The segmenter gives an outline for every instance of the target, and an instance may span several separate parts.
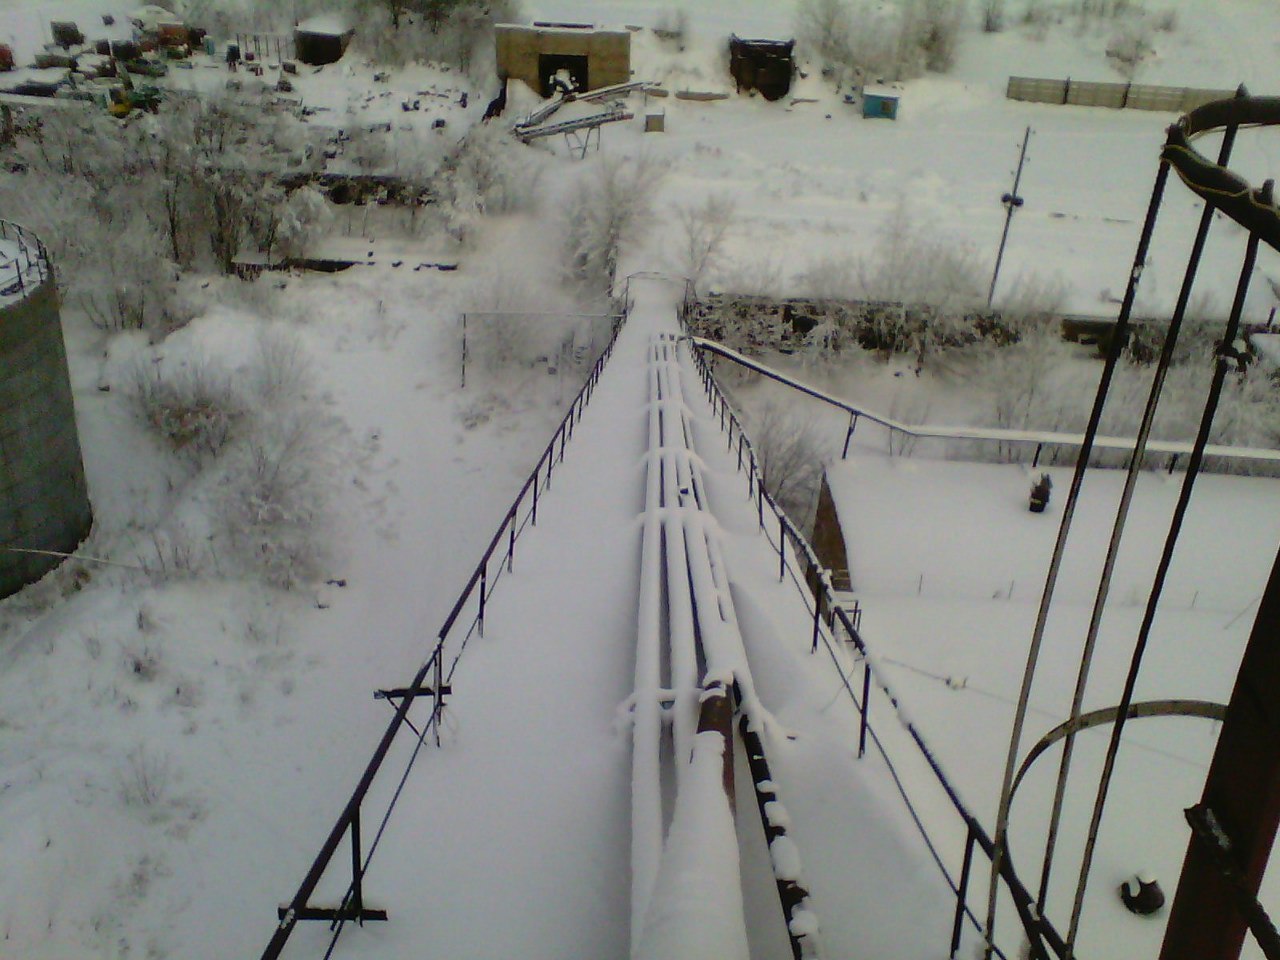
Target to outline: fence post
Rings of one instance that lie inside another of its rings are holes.
[[[860,713],[860,725],[858,759],[862,759],[865,753],[868,724],[868,718],[871,672],[871,665],[864,652],[864,671],[861,708]]]
[[[958,883],[956,912],[954,918],[949,957],[954,960],[959,949],[961,937],[967,897],[967,889],[970,877],[975,839],[972,819],[968,825],[967,837],[960,878]]]

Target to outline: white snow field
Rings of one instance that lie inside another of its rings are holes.
[[[854,453],[828,473],[846,539],[855,597],[862,611],[862,634],[916,723],[953,776],[966,802],[978,810],[994,810],[1025,656],[1072,471],[1053,467],[1054,494],[1044,515],[1028,512],[1028,487],[1038,472],[1019,466],[892,458],[856,444]],[[1135,694],[1136,701],[1181,698],[1226,703],[1280,539],[1280,484],[1271,479],[1202,476],[1185,523]],[[1160,718],[1135,721],[1127,728],[1091,877],[1080,941],[1081,955],[1155,956],[1163,933],[1163,921],[1127,914],[1115,893],[1120,883],[1139,870],[1150,870],[1169,891],[1176,885],[1189,833],[1181,812],[1199,799],[1220,724],[1202,719]],[[1087,475],[1049,621],[1023,751],[1065,718],[1124,474],[1096,469]],[[1159,553],[1183,475],[1159,471],[1141,476],[1115,572],[1083,709],[1089,710],[1117,704]],[[1066,925],[1109,728],[1103,726],[1079,736],[1046,913],[1062,931]],[[1061,751],[1052,748],[1031,768],[1014,801],[1010,843],[1024,883],[1038,886],[1046,825]],[[1272,869],[1261,900],[1273,903],[1280,887]],[[1247,943],[1245,956],[1262,956],[1255,945]]]
[[[251,371],[263,330],[288,333],[310,361],[305,400],[323,438],[316,472],[328,482],[323,574],[298,590],[271,589],[205,546],[226,491],[158,446],[127,400],[137,364],[156,355],[142,333],[103,335],[69,302],[63,314],[96,529],[81,558],[0,605],[0,960],[259,957],[392,715],[372,691],[407,683],[586,371],[535,364],[459,376],[458,315],[485,293],[521,294],[504,265],[559,283],[560,202],[609,158],[647,155],[666,170],[649,235],[625,251],[621,272],[683,273],[678,207],[723,193],[738,212],[724,258],[704,278],[715,289],[798,293],[871,251],[898,208],[938,235],[978,249],[987,279],[1023,129],[1035,128],[1000,289],[1031,273],[1065,282],[1069,310],[1115,315],[1171,114],[1023,104],[1004,99],[1009,74],[1119,80],[1103,54],[1109,28],[1066,22],[1038,35],[1016,22],[1001,34],[964,33],[955,70],[906,83],[900,121],[860,120],[814,69],[795,86],[796,102],[632,100],[637,120],[605,129],[599,154],[574,163],[559,140],[528,152],[545,202],[538,214],[490,218],[466,249],[429,237],[415,249],[378,235],[379,262],[334,275],[187,279],[200,315],[157,347],[167,364],[215,361],[238,375]],[[458,667],[440,746],[424,746],[370,868],[363,896],[392,919],[343,931],[335,957],[622,957],[631,944],[631,729],[645,456],[646,358],[652,334],[675,329],[667,288],[656,283],[639,303],[506,579]],[[860,446],[838,467],[863,627],[881,669],[977,817],[990,828],[1016,684],[1057,513],[1031,517],[1022,468],[886,457],[881,446]],[[929,960],[946,954],[954,900],[875,749],[855,760],[858,719],[830,657],[810,655],[810,619],[759,533],[756,512],[682,347],[680,375],[756,691],[768,715],[764,738],[796,849],[772,851],[786,873],[800,864],[827,957]],[[1280,531],[1275,480],[1203,477],[1139,694],[1225,698]],[[1129,728],[1081,938],[1081,957],[1154,956],[1162,924],[1124,914],[1113,892],[1121,877],[1149,867],[1171,892],[1187,835],[1179,810],[1195,799],[1216,731],[1208,721],[1144,720]],[[679,89],[732,92],[721,54],[727,34],[790,37],[793,1],[528,0],[527,17],[653,26],[674,7],[690,14],[690,44],[682,54],[636,32],[635,76]],[[1138,81],[1280,92],[1280,9],[1265,0],[1149,2],[1178,12]],[[1179,474],[1144,476],[1086,705],[1112,703]],[[1116,474],[1093,471],[1051,630],[1045,671],[1069,690]],[[789,956],[759,819],[745,787],[737,803],[742,908],[754,957]],[[951,874],[958,872],[965,829],[879,692],[870,714]],[[1138,313],[1167,311],[1175,298],[1199,205],[1172,183],[1138,299]],[[24,60],[41,45],[50,19],[94,21],[116,4],[0,0],[0,35]],[[303,100],[381,121],[395,102],[367,102],[375,64],[347,62],[298,81]],[[1015,805],[1011,841],[1023,878],[1036,885],[1043,802],[1056,766],[1052,752],[1034,768]],[[1049,914],[1061,916],[1101,737],[1082,735]],[[1237,228],[1216,220],[1200,286],[1224,313],[1245,242]],[[1280,148],[1267,130],[1242,132],[1233,166],[1257,183],[1280,168]],[[850,372],[873,397],[914,402],[892,368],[865,362]],[[1247,320],[1265,320],[1280,264],[1265,250],[1247,304]],[[974,395],[956,382],[942,384],[932,422],[963,424]],[[288,956],[323,956],[329,927],[307,921],[295,930]],[[1056,724],[1066,707],[1047,682],[1037,690],[1031,732]],[[477,120],[493,78],[483,78],[467,110],[448,106],[447,137]],[[348,849],[342,844],[314,902],[341,897]],[[440,72],[417,67],[393,74],[386,89],[409,90]],[[461,263],[456,274],[411,269],[445,249]],[[1016,956],[1016,919],[1003,903],[1000,943]],[[643,133],[645,110],[664,111],[666,133]],[[413,739],[401,738],[386,765],[401,772]],[[980,857],[970,902],[979,913],[985,876]],[[856,689],[862,671],[841,651],[835,656]]]

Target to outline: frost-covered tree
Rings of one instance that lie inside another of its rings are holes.
[[[722,261],[724,245],[734,225],[735,212],[732,199],[726,194],[712,194],[700,203],[688,205],[678,209],[677,214],[681,229],[681,269],[696,288],[703,280],[708,272]]]
[[[592,175],[587,177],[568,208],[566,228],[569,261],[576,276],[590,286],[606,292],[611,289],[616,276],[618,261],[624,244],[637,240],[652,220],[651,197],[665,170],[654,155],[642,154],[633,158],[606,156],[599,158]]]

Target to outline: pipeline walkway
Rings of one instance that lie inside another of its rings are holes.
[[[752,473],[742,473],[743,441],[678,327],[679,287],[651,278],[632,283],[629,316],[604,371],[597,370],[539,469],[498,533],[450,620],[448,657],[431,660],[411,686],[421,706],[396,715],[405,727],[383,750],[386,775],[363,784],[354,817],[349,803],[304,894],[281,909],[291,933],[264,956],[394,958],[748,956],[762,960],[823,956],[894,960],[939,956],[951,935],[966,824],[951,816],[946,794],[926,791],[909,815],[896,790],[933,775],[918,753],[892,770],[879,749],[866,749],[865,717],[850,687],[866,664],[800,591],[806,562],[790,539],[764,529],[779,518]],[[944,873],[922,837],[919,818],[948,806]],[[360,810],[381,811],[398,796],[394,811],[377,832],[376,859],[366,853],[378,822],[370,811],[360,840]],[[912,746],[906,730],[880,705],[883,740]],[[342,905],[323,921],[324,905]]]

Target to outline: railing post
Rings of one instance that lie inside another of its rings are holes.
[[[862,693],[862,700],[860,706],[860,724],[858,758],[861,759],[865,754],[868,725],[868,717],[871,674],[871,665],[864,652],[864,671]]]
[[[440,636],[435,653],[433,712],[432,723],[434,730],[435,743],[438,748],[441,744],[440,731],[440,718],[443,707],[444,670],[443,666],[445,638]]]
[[[785,527],[783,519],[780,514],[778,518],[779,524],[779,580],[782,581],[785,576]]]
[[[813,627],[811,649],[811,654],[815,654],[817,651],[820,633],[821,613],[821,593],[815,593],[814,598],[814,612]]]
[[[487,556],[482,560],[481,573],[479,584],[480,591],[479,596],[478,625],[479,636],[484,637],[484,625],[487,594],[487,566],[488,558]]]
[[[352,884],[352,905],[358,925],[363,926],[362,867],[361,852],[360,811],[358,805],[351,819],[351,846],[353,879]]]
[[[742,463],[743,443],[743,435],[740,429],[738,439],[737,462],[737,467],[738,471],[742,471],[743,461]]]
[[[845,441],[843,447],[841,458],[843,460],[847,458],[848,453],[851,441],[855,431],[858,417],[858,414],[851,412],[849,425],[847,429]]]
[[[954,960],[959,949],[967,900],[967,889],[970,877],[975,841],[972,819],[969,821],[965,849],[957,892],[957,903],[953,926],[949,957]]]
[[[509,518],[510,529],[509,530],[509,541],[507,563],[508,574],[512,572],[513,566],[514,549],[516,540],[516,534],[518,514],[518,504],[513,508]]]
[[[533,500],[532,498],[531,521],[532,525],[536,527],[537,519],[537,514],[539,491],[538,469],[536,466],[535,469],[532,486]]]

